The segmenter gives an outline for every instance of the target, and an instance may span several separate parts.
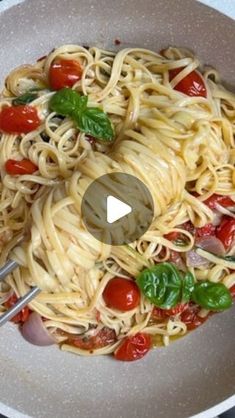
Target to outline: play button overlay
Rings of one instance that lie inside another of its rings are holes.
[[[82,214],[82,219],[87,229],[95,238],[103,243],[111,245],[124,245],[133,242],[141,237],[149,228],[152,222],[154,213],[154,205],[152,197],[147,187],[137,177],[127,174],[118,172],[111,173],[101,176],[91,183],[86,190],[83,196],[81,208]]]
[[[110,224],[118,220],[132,212],[132,207],[128,205],[122,201],[118,199],[113,196],[108,196],[107,199],[107,222]]]

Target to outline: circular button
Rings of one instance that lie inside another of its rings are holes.
[[[84,194],[81,207],[83,220],[87,229],[95,238],[103,243],[111,245],[122,245],[130,243],[140,238],[148,229],[152,223],[154,212],[154,203],[151,195],[145,184],[132,175],[116,172],[101,176],[91,183]]]

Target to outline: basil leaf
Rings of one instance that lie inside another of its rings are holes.
[[[79,95],[77,92],[69,88],[63,88],[54,94],[49,102],[49,106],[50,110],[54,111],[58,114],[65,116],[70,116],[76,123],[79,129],[87,134],[104,141],[108,142],[112,141],[114,137],[114,133],[112,125],[110,120],[106,113],[104,113],[100,108],[87,107],[88,97]]]
[[[194,276],[189,272],[187,272],[184,277],[182,283],[182,301],[183,303],[188,302],[191,298],[192,293],[194,289],[195,281]]]
[[[224,260],[232,262],[235,262],[235,256],[227,256],[223,257]]]
[[[15,106],[22,105],[30,103],[34,100],[38,98],[38,97],[37,93],[29,92],[26,93],[16,98],[12,101],[12,104]]]
[[[59,114],[65,116],[71,116],[73,119],[73,114],[80,111],[85,109],[87,105],[88,97],[86,96],[81,96],[75,91],[69,88],[63,88],[54,94],[50,100],[49,104],[49,108]]]
[[[114,134],[111,122],[106,113],[104,113],[101,109],[97,108],[91,108],[93,107],[85,109],[84,111],[78,113],[77,123],[80,130],[101,140],[112,141],[114,137]]]
[[[143,270],[137,277],[137,284],[147,299],[157,306],[163,309],[169,309],[173,307],[180,301],[181,297],[181,279],[180,274],[176,267],[170,263],[160,263],[150,268]]]
[[[193,301],[200,305],[202,307],[209,310],[214,311],[224,310],[230,308],[232,305],[232,297],[229,291],[224,284],[220,283],[215,283],[207,281],[203,281],[203,282],[195,284],[194,290],[192,296]]]

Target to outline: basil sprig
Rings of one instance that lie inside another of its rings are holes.
[[[68,116],[72,118],[78,127],[81,131],[98,139],[107,142],[111,142],[114,137],[114,131],[110,120],[106,113],[100,109],[96,107],[87,107],[88,100],[88,96],[83,96],[73,90],[69,88],[63,88],[54,94],[49,102],[49,106],[51,110],[61,115]]]
[[[195,284],[194,290],[192,294],[192,298],[194,302],[195,302],[203,308],[213,311],[218,311],[227,309],[232,306],[232,297],[229,291],[223,283],[215,283],[208,281],[203,281],[203,282]]]
[[[232,303],[232,298],[230,293],[226,286],[221,283],[214,283],[207,281],[196,283],[192,274],[188,271],[184,276],[172,263],[164,262],[165,263],[160,263],[148,269],[143,270],[137,277],[137,284],[144,295],[148,299],[155,305],[163,309],[171,309],[181,302],[185,303],[191,300],[195,302],[203,308],[216,311],[220,310],[224,310],[230,307]]]
[[[38,91],[42,89],[38,88],[34,87],[35,88],[30,89],[25,93],[19,96],[12,100],[12,102],[13,106],[24,105],[30,103],[34,100],[38,98]]]
[[[181,301],[185,302],[189,301],[194,285],[194,279],[191,273],[187,273],[183,279],[177,268],[171,263],[163,262],[165,263],[160,263],[148,269],[143,270],[137,277],[137,284],[147,299],[148,299],[155,305],[163,309],[169,309],[177,305]]]

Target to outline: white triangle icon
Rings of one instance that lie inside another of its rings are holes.
[[[111,195],[110,194],[107,198],[107,222],[111,224],[116,221],[127,215],[132,212],[132,207],[120,200]]]

